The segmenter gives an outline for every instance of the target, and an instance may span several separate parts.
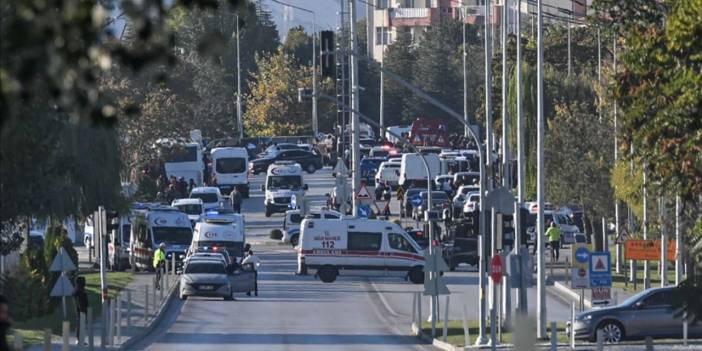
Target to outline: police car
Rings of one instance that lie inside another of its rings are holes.
[[[274,213],[284,212],[290,209],[298,208],[304,200],[305,192],[308,188],[307,184],[303,184],[303,178],[302,169],[300,165],[294,162],[288,161],[279,161],[272,164],[268,167],[265,182],[261,190],[265,192],[264,203],[266,217],[270,217]]]
[[[306,219],[302,221],[300,244],[298,248],[298,272],[304,274],[310,269],[316,270],[316,274],[323,282],[328,283],[334,282],[341,271],[391,271],[400,272],[412,282],[418,284],[424,282],[424,274],[423,269],[425,260],[420,246],[398,225],[388,221],[351,218],[342,220],[326,219]]]

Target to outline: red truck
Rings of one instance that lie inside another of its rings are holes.
[[[411,143],[416,146],[429,146],[448,147],[450,146],[449,141],[448,124],[442,120],[437,118],[418,117],[411,125],[410,138]]]

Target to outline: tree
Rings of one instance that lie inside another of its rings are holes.
[[[303,26],[296,26],[289,30],[282,46],[283,51],[294,57],[298,64],[299,65],[305,65],[312,66],[312,37],[306,33]]]
[[[293,56],[286,53],[282,50],[278,50],[275,54],[263,54],[257,61],[258,71],[251,76],[253,80],[250,94],[246,96],[246,104],[248,108],[244,117],[245,131],[251,136],[292,135],[311,135],[311,127],[312,117],[309,105],[298,102],[298,88],[311,88],[311,68],[306,66],[298,67]],[[319,116],[331,116],[330,105],[320,100],[319,109]],[[319,87],[319,91],[325,91],[324,85]]]
[[[416,53],[414,49],[412,37],[408,29],[409,28],[401,27],[396,30],[396,40],[386,47],[386,51],[384,57],[384,68],[412,82],[414,75],[414,67],[416,67]],[[412,122],[416,116],[408,108],[412,93],[408,90],[385,76],[384,81],[384,114],[387,125],[402,124],[408,124]]]
[[[545,142],[545,158],[546,182],[545,186],[549,201],[559,204],[567,204],[575,202],[583,208],[589,233],[597,233],[598,223],[597,219],[612,213],[614,201],[612,190],[609,183],[610,177],[610,167],[613,161],[613,137],[609,128],[603,128],[597,123],[593,123],[596,119],[587,103],[558,104],[555,117],[549,121],[549,127]]]

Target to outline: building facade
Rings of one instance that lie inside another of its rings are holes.
[[[409,30],[414,41],[418,40],[426,30],[446,18],[463,19],[467,24],[484,25],[485,0],[367,0],[373,4],[367,12],[368,20],[368,40],[370,57],[379,62],[383,60],[384,48],[395,40],[398,29],[405,27]],[[554,21],[558,18],[570,18],[581,21],[585,17],[588,5],[593,0],[544,0],[542,7],[545,21]],[[495,31],[502,21],[502,14],[507,15],[508,30],[513,31],[516,6],[516,0],[507,0],[508,10],[503,12],[505,0],[493,0],[491,4],[490,22],[492,26],[491,31]],[[536,12],[536,0],[521,0],[520,10],[522,14],[522,21],[524,28],[530,25],[532,14]]]

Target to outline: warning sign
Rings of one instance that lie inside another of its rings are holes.
[[[624,242],[625,246],[625,260],[638,260],[659,261],[661,254],[661,240],[645,240],[629,239]],[[669,240],[667,243],[666,258],[670,261],[674,261],[676,256],[675,251],[675,240]]]
[[[592,288],[591,299],[593,304],[595,304],[611,300],[611,288],[607,287],[594,287]]]
[[[371,194],[367,189],[366,186],[362,186],[359,190],[356,195],[356,199],[358,199],[360,203],[366,205],[370,205],[374,202],[374,198]]]
[[[376,200],[375,203],[374,202],[377,212],[375,212],[379,215],[384,215],[382,216],[389,214],[389,201],[381,200]]]
[[[592,252],[590,255],[590,265],[589,269],[590,277],[590,285],[593,287],[610,287],[612,283],[611,270],[611,257],[609,252]]]

